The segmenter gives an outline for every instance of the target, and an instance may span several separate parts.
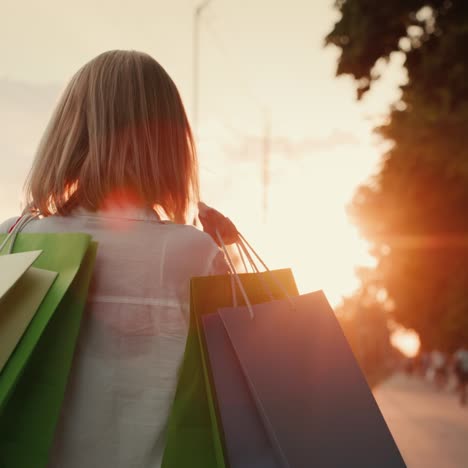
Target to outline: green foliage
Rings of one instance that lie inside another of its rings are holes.
[[[370,298],[367,292],[363,289],[354,297],[346,298],[344,302],[336,311],[340,324],[358,362],[370,385],[375,385],[381,378],[385,377],[394,364],[395,356],[389,338],[389,330],[382,304],[375,301],[375,298]]]
[[[408,74],[408,83],[402,87],[402,98],[390,111],[388,122],[375,130],[386,140],[392,143],[391,149],[383,156],[380,172],[368,184],[359,187],[349,211],[371,244],[379,263],[372,277],[373,283],[386,290],[394,303],[393,317],[403,325],[413,328],[419,333],[423,347],[452,350],[462,342],[468,342],[468,49],[468,2],[461,0],[390,0],[383,2],[368,0],[337,0],[336,5],[343,15],[326,39],[326,44],[333,44],[342,50],[336,74],[350,74],[355,78],[358,98],[362,97],[377,79],[374,67],[379,60],[387,60],[392,52],[405,53],[405,64]]]

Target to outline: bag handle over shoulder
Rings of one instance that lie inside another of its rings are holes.
[[[27,214],[19,217],[17,221],[13,225],[10,229],[6,237],[3,241],[0,246],[0,253],[4,249],[6,245],[10,242],[8,247],[7,254],[11,254],[13,249],[14,244],[17,235],[28,223],[40,215],[36,214]]]
[[[248,242],[242,234],[238,232],[238,238],[237,245],[245,268],[245,263],[241,252],[243,251],[252,267],[256,270],[255,272],[259,272],[249,251],[249,248],[255,256],[269,274],[272,279],[283,292],[290,305],[294,310],[294,305],[291,297],[282,283],[278,280],[258,254]],[[226,246],[218,230],[215,231],[220,245],[224,253],[230,269],[230,272],[238,286],[244,299],[246,305],[251,319],[255,318],[252,305],[243,286],[233,261],[227,250]],[[231,285],[232,289],[234,306],[237,306],[237,299],[234,284],[232,280]],[[272,301],[274,300],[271,291],[266,284],[261,275],[260,278]]]

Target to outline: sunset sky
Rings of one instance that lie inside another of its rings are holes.
[[[393,57],[381,81],[362,103],[357,104],[351,78],[334,78],[338,50],[323,47],[323,40],[337,18],[330,0],[295,0],[274,2],[266,0],[212,0],[204,12],[200,24],[200,77],[198,145],[201,169],[203,200],[230,217],[272,267],[291,266],[302,292],[324,289],[333,305],[357,286],[353,271],[357,265],[371,263],[365,245],[347,219],[345,208],[358,184],[363,181],[376,169],[382,149],[371,130],[398,95],[397,84],[404,79],[399,55]],[[198,2],[190,0],[152,1],[61,1],[22,2],[3,0],[0,27],[0,149],[2,167],[0,174],[0,219],[17,215],[22,183],[31,163],[37,144],[60,92],[77,69],[100,52],[117,48],[142,50],[152,55],[165,67],[178,86],[188,111],[192,116],[193,12]],[[267,223],[262,222],[261,146],[268,121],[270,125],[271,167]]]

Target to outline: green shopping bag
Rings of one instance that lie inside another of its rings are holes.
[[[88,234],[74,233],[60,234],[19,234],[14,245],[14,253],[42,249],[42,253],[32,265],[37,268],[54,271],[59,273],[17,346],[0,374],[0,467],[25,468],[40,468],[46,466],[65,390],[94,264],[97,245]],[[0,242],[5,237],[0,235]]]
[[[2,255],[0,249],[0,373],[13,352],[57,276],[57,272],[31,267],[32,263],[41,255],[42,251],[25,252]]]
[[[190,320],[188,337],[174,401],[169,418],[167,438],[162,467],[167,468],[224,468],[222,430],[218,425],[216,411],[216,398],[213,394],[207,358],[200,320],[202,315],[216,312],[219,308],[233,306],[232,275],[214,276],[192,278],[191,285]],[[253,305],[271,300],[271,295],[276,299],[285,298],[285,292],[293,296],[298,294],[297,288],[291,270],[286,269],[259,273],[245,273],[239,275],[246,293]],[[241,295],[238,290],[239,305],[244,303]]]

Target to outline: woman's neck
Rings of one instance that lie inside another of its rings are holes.
[[[100,210],[105,211],[117,209],[123,209],[133,207],[145,208],[149,208],[142,198],[133,190],[125,189],[120,189],[112,192],[108,194],[101,205]]]

